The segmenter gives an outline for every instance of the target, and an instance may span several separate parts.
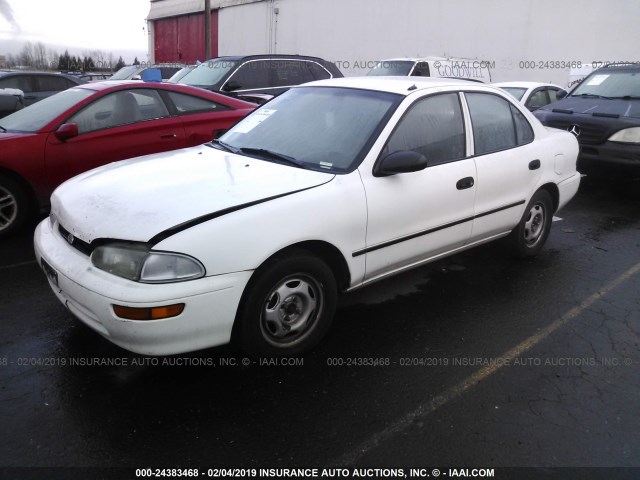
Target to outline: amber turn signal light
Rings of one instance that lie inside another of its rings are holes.
[[[141,308],[113,305],[114,313],[120,318],[132,320],[155,320],[169,318],[177,316],[183,312],[185,305],[183,302],[182,304],[178,304],[158,307],[151,307]]]

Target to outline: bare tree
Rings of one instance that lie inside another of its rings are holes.
[[[34,45],[30,42],[26,42],[21,51],[19,55],[19,61],[22,66],[33,67],[35,62],[34,53]]]
[[[33,64],[36,68],[41,69],[47,69],[48,65],[47,64],[47,47],[41,42],[37,42],[33,48],[33,57],[34,62]]]

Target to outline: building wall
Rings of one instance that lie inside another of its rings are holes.
[[[403,56],[439,55],[482,59],[494,64],[493,81],[519,80],[550,81],[565,85],[569,71],[560,63],[544,65],[538,62],[639,61],[640,28],[636,26],[640,15],[640,3],[636,0],[448,0],[279,0],[265,0],[236,6],[222,1],[219,6],[219,54],[290,53],[316,55],[335,62],[346,75],[364,74],[375,60]]]
[[[159,19],[153,21],[153,31],[154,41],[152,46],[153,50],[153,63],[195,63],[196,60],[205,61],[205,46],[204,13],[193,14]],[[213,57],[218,56],[218,11],[216,10],[211,13],[211,52]]]

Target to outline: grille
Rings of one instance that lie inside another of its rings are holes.
[[[604,143],[608,137],[607,135],[608,131],[608,126],[585,125],[584,123],[572,122],[563,120],[561,121],[552,121],[548,122],[548,126],[569,131],[575,126],[580,130],[580,135],[577,137],[580,144],[589,145],[594,145]]]
[[[74,236],[60,224],[58,224],[58,228],[59,232],[62,236],[71,246],[85,255],[90,256],[93,250],[93,246],[89,243],[85,242],[82,240]],[[73,240],[71,243],[69,240],[71,237]]]

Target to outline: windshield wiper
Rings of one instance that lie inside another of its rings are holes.
[[[0,126],[0,130],[3,132],[7,132],[7,131],[4,127]]]
[[[210,142],[211,146],[215,147],[216,149],[216,145],[222,148],[222,149],[231,153],[236,153],[236,154],[240,151],[236,148],[235,148],[228,144],[219,140],[215,139]]]
[[[267,149],[247,147],[239,148],[239,151],[251,155],[256,155],[270,158],[286,163],[290,164],[297,167],[305,169],[307,168],[303,163],[292,157],[287,155],[272,151]]]
[[[610,97],[614,99],[635,100],[640,99],[640,96],[630,95],[624,95],[626,96],[622,96]]]
[[[575,95],[570,95],[573,97],[593,98],[610,99],[612,99],[612,97],[609,97],[596,94],[588,93],[581,93],[583,94]]]

